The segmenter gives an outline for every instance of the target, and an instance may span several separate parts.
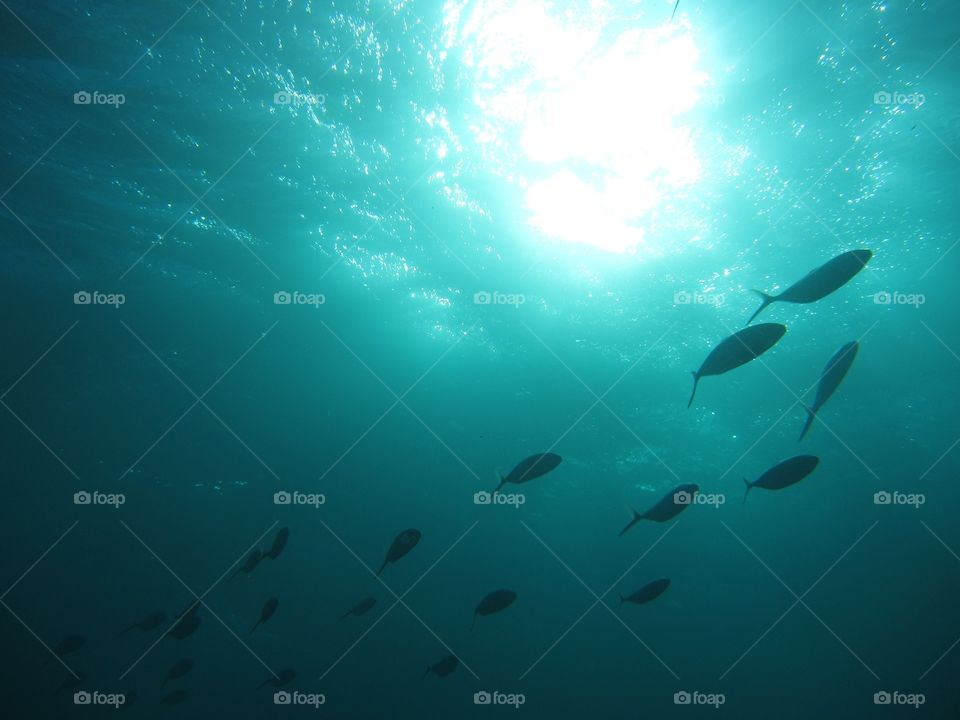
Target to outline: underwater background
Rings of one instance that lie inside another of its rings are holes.
[[[4,495],[0,542],[3,717],[187,717],[484,718],[494,714],[540,718],[767,718],[960,717],[960,525],[956,522],[960,329],[957,321],[960,7],[949,1],[692,0],[647,2],[200,0],[3,0],[0,4],[2,149],[0,223],[3,263],[0,383]],[[865,270],[815,304],[773,303],[757,321],[786,324],[785,337],[758,361],[701,382],[689,410],[690,375],[721,340],[743,327],[760,302],[751,289],[779,292],[834,256],[863,247],[874,253]],[[801,444],[797,440],[824,364],[848,341],[860,341],[856,362]],[[820,457],[818,469],[795,487],[744,494],[744,481],[801,452]],[[641,522],[618,538],[629,518],[682,484],[697,483],[702,499],[666,523]],[[521,459],[544,451],[564,458],[548,476],[502,489],[513,502],[483,502]],[[395,537],[409,527],[423,533],[418,545],[376,575]],[[655,578],[670,578],[669,590],[647,605],[619,601]],[[267,551],[283,527],[290,542],[247,574],[236,569],[255,548]],[[503,588],[518,596],[503,612],[474,617],[482,597]],[[200,628],[180,639],[167,635],[197,596]],[[460,660],[452,674],[423,673],[451,654]],[[367,596],[377,601],[367,613],[343,616]],[[158,611],[164,619],[150,629],[128,628]],[[251,633],[269,597],[277,612]],[[190,670],[164,681],[181,658]]]

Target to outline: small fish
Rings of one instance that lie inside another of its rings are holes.
[[[152,630],[158,627],[166,618],[166,614],[162,611],[155,611],[139,621],[135,622],[123,629],[120,633],[121,635],[131,630],[136,629],[144,632]]]
[[[268,685],[271,685],[276,688],[279,688],[290,683],[295,678],[297,674],[294,669],[289,668],[281,671],[275,676],[268,677],[268,678],[256,688],[260,689]]]
[[[75,652],[85,645],[86,641],[84,636],[78,635],[69,635],[59,642],[54,648],[54,652],[59,658]]]
[[[372,609],[376,603],[376,599],[373,597],[367,597],[359,602],[353,607],[341,616],[341,620],[351,615],[360,616],[364,615]]]
[[[439,677],[445,677],[451,674],[459,664],[459,659],[454,655],[451,654],[446,656],[433,666],[429,666],[424,674],[425,678],[431,671]]]
[[[710,353],[704,361],[699,370],[693,372],[694,384],[688,404],[688,409],[692,404],[701,377],[719,375],[725,373],[755,359],[767,351],[781,339],[786,331],[786,326],[779,324],[768,323],[746,328],[737,332],[721,341]]]
[[[161,701],[167,705],[176,705],[186,700],[188,696],[188,692],[181,689],[172,692],[163,697]]]
[[[254,570],[263,558],[264,556],[259,548],[255,548],[248,556],[246,560],[236,571],[232,577],[235,577],[241,573],[248,574]]]
[[[201,598],[196,598],[182,611],[176,615],[176,619],[180,619],[189,616],[195,615],[199,610],[202,604]]]
[[[799,437],[798,442],[803,439],[809,430],[819,410],[833,394],[837,389],[851,367],[859,348],[858,342],[854,341],[845,344],[833,355],[822,372],[818,385],[815,400],[812,406],[805,408],[808,414],[806,422]]]
[[[621,595],[620,600],[621,607],[624,602],[628,602],[636,604],[645,604],[655,599],[664,593],[671,584],[670,579],[664,578],[656,580],[645,585],[630,595],[625,597]]]
[[[819,462],[819,458],[811,455],[800,455],[782,462],[766,471],[753,484],[744,478],[746,489],[743,502],[745,506],[747,496],[752,488],[756,487],[771,490],[779,490],[792,485],[804,479],[816,468]]]
[[[272,559],[276,559],[286,546],[289,538],[289,528],[283,527],[278,532],[274,539],[272,546],[264,555],[264,557],[268,557]]]
[[[484,616],[499,612],[510,606],[516,600],[517,596],[515,592],[508,590],[497,590],[486,595],[476,607],[471,630],[473,629],[477,616]]]
[[[201,619],[197,614],[190,613],[180,617],[167,633],[167,635],[176,639],[184,639],[194,633],[199,627],[201,623]]]
[[[559,455],[547,452],[533,455],[526,458],[516,465],[507,476],[499,475],[499,484],[493,492],[498,492],[503,485],[507,483],[521,484],[542,476],[553,470],[561,463],[562,459]]]
[[[265,603],[261,611],[260,617],[251,629],[248,634],[252,634],[257,627],[271,618],[276,611],[278,604],[278,599],[275,597],[270,597]]]
[[[633,508],[629,508],[633,514],[633,519],[620,531],[619,536],[623,535],[641,520],[648,520],[656,522],[664,522],[673,518],[693,503],[694,496],[699,490],[699,485],[692,484],[683,484],[672,489],[648,510],[641,514]]]
[[[421,531],[415,528],[411,528],[403,531],[395,538],[387,552],[383,563],[377,572],[378,577],[389,563],[393,563],[400,559],[408,553],[417,545],[421,538]]]
[[[191,671],[194,665],[192,660],[185,658],[177,661],[168,671],[162,683],[161,688],[164,687],[169,680],[173,680],[182,677]]]
[[[748,325],[769,305],[774,302],[784,302],[806,304],[820,300],[843,286],[865,267],[872,257],[872,251],[865,249],[859,249],[843,253],[817,268],[776,296],[772,296],[759,290],[754,290],[762,299],[761,305],[748,321]]]

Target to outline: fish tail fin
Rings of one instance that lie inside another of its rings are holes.
[[[477,616],[476,612],[473,617],[473,620],[471,626],[471,631],[474,629]]]
[[[496,494],[500,489],[506,482],[506,480],[502,473],[499,470],[494,473],[498,481],[498,484],[491,494],[492,495]]]
[[[673,22],[679,3],[679,0],[676,0],[671,17],[671,22]]]
[[[621,606],[624,604],[625,600],[625,598],[621,595],[619,595],[620,605]]]
[[[753,486],[746,478],[743,478],[746,488],[742,504],[742,508],[745,508],[747,497],[749,493]]]
[[[633,517],[629,523],[623,528],[619,534],[619,536],[622,536],[629,530],[638,522],[642,519],[642,515],[634,509],[628,505],[627,507],[629,511],[633,514]]]
[[[687,409],[691,406],[696,392],[698,383],[700,378],[699,374],[695,371],[691,371],[692,376],[693,374],[694,382],[693,387],[690,398],[688,402]]]
[[[428,676],[432,668],[429,665],[422,677],[425,678]]]
[[[802,430],[798,438],[798,442],[802,441],[812,425],[814,419],[816,415],[814,410],[808,406],[804,406],[807,413],[807,418]]]
[[[385,559],[375,575],[379,577],[387,565],[389,560]]]
[[[251,629],[248,634],[249,635],[253,633],[257,628],[260,624],[261,620],[258,620]]]
[[[753,289],[752,292],[753,292],[762,298],[762,302],[760,306],[753,314],[748,321],[746,325],[750,325],[755,318],[770,304],[775,301],[775,297],[761,291]]]

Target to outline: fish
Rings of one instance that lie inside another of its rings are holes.
[[[373,597],[367,597],[359,602],[353,607],[341,616],[341,620],[351,615],[360,616],[364,615],[372,609],[376,603],[376,599]]]
[[[62,657],[77,651],[86,644],[86,640],[84,636],[80,635],[69,635],[61,640],[54,648],[54,652],[57,657]]]
[[[167,633],[167,635],[176,639],[184,639],[194,633],[199,627],[201,623],[201,618],[193,613],[189,612],[178,619]]]
[[[283,527],[278,532],[271,547],[264,555],[264,557],[268,557],[272,559],[276,559],[286,546],[289,538],[289,528]]]
[[[758,290],[752,290],[761,297],[762,303],[747,322],[747,326],[769,305],[774,302],[785,302],[803,304],[815,302],[834,292],[849,281],[867,265],[873,254],[869,249],[857,249],[840,254],[812,271],[778,295],[773,296]]]
[[[256,688],[260,689],[268,685],[271,685],[276,688],[279,688],[290,683],[295,678],[297,674],[295,670],[291,668],[288,668],[281,671],[275,676],[268,677],[268,678]]]
[[[679,3],[680,0],[676,0],[671,17],[671,22],[673,21],[678,7]]]
[[[165,686],[168,681],[182,677],[191,671],[194,665],[192,660],[185,658],[177,661],[168,671],[161,685],[161,688]]]
[[[631,507],[630,509],[634,517],[621,531],[619,535],[623,535],[641,520],[648,520],[656,522],[664,522],[673,518],[689,506],[693,501],[694,495],[700,490],[698,485],[690,483],[677,486],[671,490],[649,509],[641,514]]]
[[[256,630],[258,626],[269,620],[275,613],[279,603],[277,597],[271,597],[265,602],[258,620],[251,629],[248,634],[252,634]]]
[[[510,472],[507,476],[499,475],[499,484],[493,492],[495,495],[505,483],[521,484],[542,476],[553,470],[561,463],[562,459],[559,455],[547,452],[530,456],[519,462]]]
[[[421,538],[421,531],[415,528],[411,528],[403,531],[395,538],[387,552],[383,563],[376,574],[379,576],[388,564],[395,562],[404,556],[409,552],[417,545]]]
[[[854,341],[845,344],[831,357],[821,375],[818,385],[815,399],[812,406],[805,406],[807,418],[797,442],[802,440],[810,429],[817,413],[837,389],[851,367],[859,348],[858,342]]]
[[[176,705],[186,700],[189,694],[186,690],[181,689],[172,692],[163,697],[161,701],[167,705]]]
[[[120,633],[121,635],[131,630],[136,629],[144,632],[152,630],[158,627],[166,618],[166,614],[162,611],[156,611],[151,613],[142,619],[131,624],[125,628]]]
[[[176,619],[180,619],[187,616],[195,615],[199,610],[202,604],[201,598],[196,598],[182,611],[176,615]]]
[[[745,506],[747,496],[752,488],[756,487],[771,490],[779,490],[795,484],[809,475],[819,465],[819,458],[811,455],[800,455],[784,461],[766,471],[753,484],[744,478],[746,489],[743,502]]]
[[[636,604],[645,604],[655,599],[664,593],[671,584],[671,580],[667,578],[663,578],[651,582],[645,585],[633,593],[625,597],[620,594],[620,601],[621,607],[625,601]]]
[[[232,577],[235,577],[241,573],[248,574],[254,570],[263,558],[264,555],[259,548],[255,548],[247,557],[246,561],[239,567]]]
[[[723,374],[761,356],[780,340],[786,332],[786,328],[783,324],[765,323],[743,329],[724,339],[712,350],[698,370],[693,372],[694,384],[687,408],[691,406],[696,392],[699,380],[703,377]]]
[[[428,666],[423,677],[426,677],[431,671],[439,677],[445,677],[451,674],[459,664],[459,659],[454,655],[448,654],[433,666]]]
[[[479,615],[483,616],[499,612],[513,604],[517,597],[515,592],[508,590],[497,590],[486,595],[476,607],[471,630],[473,629],[477,616]]]

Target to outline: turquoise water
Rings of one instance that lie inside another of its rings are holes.
[[[75,706],[75,691],[100,704],[122,692],[122,713],[141,716],[479,717],[515,712],[526,717],[958,717],[960,537],[955,519],[960,338],[953,299],[957,267],[958,11],[950,2],[695,2],[674,2],[580,3],[59,2],[6,0],[1,4],[3,161],[0,183],[4,308],[2,369],[5,477],[2,568],[4,716],[29,719],[113,710]],[[772,304],[755,322],[785,323],[787,335],[760,359],[701,383],[689,410],[690,375],[720,341],[743,327],[760,302],[752,288],[777,294],[836,255],[863,247],[874,253],[865,270],[815,304]],[[861,347],[851,370],[802,443],[796,442],[822,369],[839,347],[856,339]],[[753,490],[743,508],[744,481],[799,453],[821,458],[811,476],[782,491]],[[564,460],[547,476],[501,489],[514,504],[477,504],[522,458],[549,450]],[[686,482],[700,486],[697,503],[664,523],[643,521],[618,538],[629,518]],[[423,532],[418,545],[375,577],[393,538],[409,527]],[[253,547],[266,551],[282,526],[291,532],[283,552],[232,578]],[[197,595],[201,628],[181,641],[163,635]],[[480,599],[499,588],[518,594],[510,608],[472,621]],[[659,577],[672,580],[664,595],[641,607],[618,600]],[[448,677],[422,674],[450,653],[461,661]],[[118,633],[155,610],[165,614],[159,627]],[[248,636],[268,597],[279,599],[277,613]],[[518,710],[475,703],[479,691],[519,705]],[[277,690],[297,702],[324,699],[319,708],[276,705]],[[160,686],[179,658],[192,660],[191,671]],[[290,668],[297,676],[279,688],[257,686]],[[366,615],[340,617],[367,596],[377,601]],[[57,655],[58,642],[81,635],[81,648]],[[296,493],[297,504],[276,504],[276,492]]]

